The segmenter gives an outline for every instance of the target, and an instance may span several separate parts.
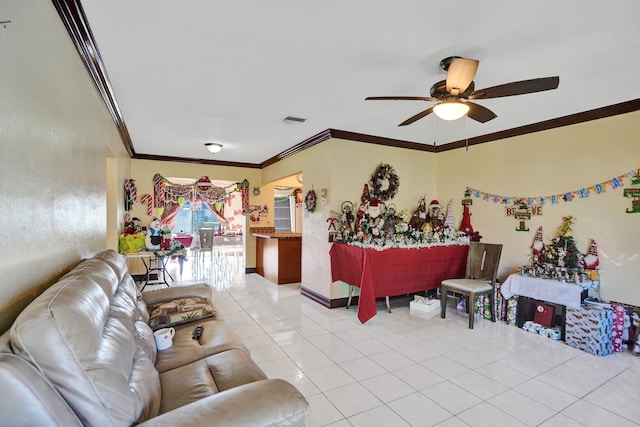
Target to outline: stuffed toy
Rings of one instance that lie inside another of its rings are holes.
[[[162,237],[160,245],[160,249],[165,250],[169,250],[171,245],[172,239],[172,230],[167,227],[166,227],[162,229]]]
[[[162,241],[162,229],[160,225],[160,221],[158,218],[154,218],[150,224],[148,231],[145,237],[145,242],[147,250],[155,251],[160,249],[160,245]]]
[[[140,221],[137,217],[133,217],[131,221],[125,224],[125,234],[131,234],[138,233],[143,230],[142,229],[140,222]]]

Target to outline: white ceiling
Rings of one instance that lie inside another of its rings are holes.
[[[200,0],[173,1],[165,0],[81,0],[103,60],[136,153],[258,164],[328,128],[426,144],[443,144],[640,98],[640,0],[551,0],[522,2],[509,0],[462,1],[390,0],[246,0],[242,1]],[[448,123],[431,115],[403,128],[396,125],[433,104],[421,101],[364,101],[365,97],[396,95],[428,96],[431,85],[447,76],[439,67],[440,60],[453,54],[481,61],[475,79],[476,89],[514,81],[560,75],[559,89],[505,98],[476,101],[495,112],[499,117],[482,125],[468,118]],[[205,142],[219,142],[225,148],[213,156],[204,149]],[[285,116],[308,118],[305,123],[284,123]]]

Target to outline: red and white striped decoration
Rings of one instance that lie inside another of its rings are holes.
[[[153,209],[152,202],[153,200],[151,195],[149,194],[145,194],[141,196],[141,203],[147,206],[147,214],[148,216],[152,216],[152,207]]]
[[[153,206],[157,208],[164,206],[164,190],[163,188],[164,180],[161,176],[157,174],[154,178],[154,201],[153,199],[154,204]],[[148,214],[151,215],[151,213]]]
[[[129,193],[130,199],[133,203],[137,202],[137,188],[134,179],[126,179],[124,185],[125,189],[130,192]]]
[[[244,215],[248,215],[249,213],[249,182],[245,179],[241,184],[242,206],[242,211]]]

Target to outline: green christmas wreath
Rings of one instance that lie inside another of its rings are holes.
[[[313,190],[309,190],[305,197],[305,207],[308,212],[314,212],[316,207],[316,200],[317,200],[315,191],[312,189]]]
[[[378,198],[382,201],[387,201],[393,198],[397,194],[399,186],[399,178],[391,165],[382,163],[376,168],[370,179],[372,186],[372,195]],[[384,190],[383,187],[385,183],[389,183]]]

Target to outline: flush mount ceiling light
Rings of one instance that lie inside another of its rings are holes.
[[[453,100],[449,101],[445,101],[435,105],[433,108],[433,112],[440,118],[444,120],[456,120],[462,117],[467,114],[470,108],[467,104],[463,103],[458,100]]]
[[[215,143],[205,143],[205,148],[206,146],[207,150],[213,154],[220,152],[223,146],[221,144]]]
[[[292,116],[288,116],[283,119],[283,121],[286,123],[304,123],[307,119],[305,118]]]

